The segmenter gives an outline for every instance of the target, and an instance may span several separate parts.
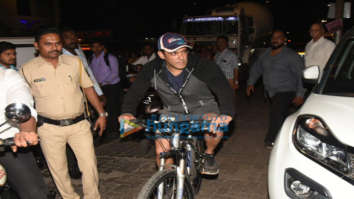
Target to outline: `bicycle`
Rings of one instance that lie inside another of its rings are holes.
[[[189,121],[175,122],[171,120],[163,121],[153,121],[153,125],[145,120],[138,120],[130,122],[133,124],[137,124],[144,127],[146,133],[151,134],[158,130],[157,136],[169,138],[171,148],[170,152],[165,150],[160,155],[160,165],[159,169],[145,184],[138,195],[138,199],[148,199],[152,198],[161,199],[167,198],[172,199],[192,199],[199,191],[201,184],[201,171],[203,164],[204,157],[203,154],[205,146],[203,137],[201,133],[209,127],[208,121],[197,121],[193,120]],[[173,158],[174,163],[170,168],[165,168],[165,160],[168,158]],[[156,129],[156,127],[161,127],[163,128]]]

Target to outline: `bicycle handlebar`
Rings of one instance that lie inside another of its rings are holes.
[[[173,132],[177,132],[183,134],[187,134],[200,132],[205,131],[210,131],[214,128],[219,128],[217,129],[222,130],[223,126],[215,127],[211,120],[193,120],[175,121],[169,120],[165,121],[157,120],[151,120],[143,118],[138,118],[133,120],[127,121],[129,120],[124,120],[124,124],[121,127],[121,138],[122,138],[139,131],[145,128],[145,132],[150,133],[158,132],[162,134],[166,134],[167,135]],[[126,128],[126,123],[130,127]]]
[[[174,131],[197,132],[208,130],[210,126],[211,122],[212,121],[206,120],[198,120],[178,121],[170,121],[164,122],[157,120],[136,119],[134,120],[128,121],[129,125],[138,127],[139,126],[143,127],[146,131],[150,132],[151,131],[155,132],[158,131],[161,133],[169,133]]]
[[[12,137],[13,138],[0,139],[0,146],[10,146],[15,145],[14,138]]]

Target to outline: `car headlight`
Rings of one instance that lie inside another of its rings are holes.
[[[345,177],[347,181],[351,182],[353,185],[353,178],[352,163],[353,156],[350,149],[351,147],[345,145],[341,143],[334,137],[325,123],[319,118],[315,116],[309,115],[303,115],[298,118],[295,128],[293,136],[293,141],[296,148],[303,154],[322,165],[341,177]]]

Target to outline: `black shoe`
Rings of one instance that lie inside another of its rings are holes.
[[[208,175],[218,175],[219,171],[219,168],[215,160],[215,159],[214,155],[210,154],[203,154],[203,167],[201,173],[201,174]]]
[[[264,143],[266,148],[268,149],[272,149],[274,145],[274,142],[269,141],[265,141],[265,143]]]

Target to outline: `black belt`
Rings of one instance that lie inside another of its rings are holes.
[[[75,118],[70,119],[56,120],[55,120],[38,115],[38,122],[41,124],[46,123],[55,125],[60,126],[67,126],[72,125],[85,119],[85,118],[84,114],[81,115]],[[39,126],[41,125],[36,125]]]

